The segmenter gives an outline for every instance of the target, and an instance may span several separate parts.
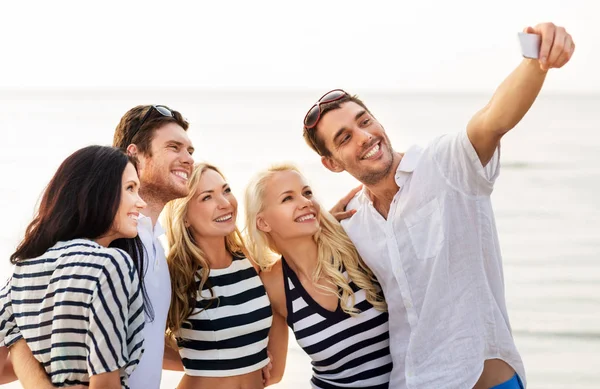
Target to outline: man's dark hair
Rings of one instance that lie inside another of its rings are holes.
[[[178,111],[171,110],[174,116],[163,116],[150,105],[140,105],[131,109],[123,115],[115,130],[113,141],[113,146],[125,151],[130,144],[136,144],[138,152],[152,157],[151,148],[151,143],[153,139],[155,131],[159,128],[169,123],[175,123],[179,125],[187,131],[189,124]],[[153,110],[156,112],[151,112],[144,123],[139,124],[148,112],[148,110]]]
[[[318,154],[324,157],[330,157],[332,151],[328,150],[323,139],[317,135],[317,130],[318,124],[309,129],[304,126],[303,136],[307,144]],[[359,99],[357,95],[346,95],[340,99],[329,103],[325,103],[320,105],[321,112],[320,117],[321,118],[328,112],[340,108],[343,103],[350,102],[354,102],[370,113],[370,112],[363,102]]]

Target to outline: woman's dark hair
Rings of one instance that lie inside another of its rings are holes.
[[[24,238],[10,257],[11,264],[40,256],[58,242],[81,238],[93,240],[106,234],[112,226],[120,204],[122,187],[122,177],[127,164],[131,163],[136,167],[136,162],[119,149],[105,146],[88,146],[77,151],[68,157],[60,166],[43,193],[36,216],[28,226]],[[148,299],[144,283],[144,264],[143,245],[137,236],[131,239],[119,239],[112,242],[109,246],[123,249],[131,256],[136,266],[144,299],[144,312],[152,320],[155,315]]]

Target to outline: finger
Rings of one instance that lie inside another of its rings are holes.
[[[347,204],[362,188],[363,187],[362,184],[358,186],[350,191],[343,199]]]
[[[350,200],[362,189],[362,184],[360,184],[360,185],[350,191],[347,196],[349,201]]]
[[[571,38],[569,34],[567,34],[565,41],[564,47],[563,51],[557,60],[553,67],[558,68],[559,68],[565,65],[569,60],[571,56],[573,43]]]
[[[341,201],[337,203],[336,204],[333,208],[332,207],[329,211],[330,214],[334,215],[338,213],[346,211],[345,210],[345,203],[344,205]]]
[[[333,214],[337,221],[341,221],[349,218],[356,213],[356,210],[352,209],[352,210],[341,212],[340,212]]]
[[[563,54],[566,38],[566,32],[564,28],[558,27],[555,31],[555,35],[554,40],[547,62],[547,68],[556,67],[559,57]]]
[[[334,207],[330,209],[330,214],[334,215],[337,213],[344,212],[347,206],[351,199],[353,199],[357,192],[358,193],[362,188],[362,184],[357,187],[353,189],[346,195],[334,205]]]
[[[541,35],[541,42],[539,56],[540,62],[544,70],[548,70],[548,57],[554,41],[556,27],[551,23],[547,23],[539,26],[539,32]]]
[[[263,383],[267,382],[268,379],[270,379],[270,373],[269,368],[268,370],[266,365],[262,370],[262,373]]]

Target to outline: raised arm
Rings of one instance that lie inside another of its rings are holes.
[[[562,67],[569,61],[575,48],[572,38],[563,27],[558,27],[551,23],[545,23],[532,27],[528,27],[524,31],[528,33],[534,33],[541,36],[541,42],[539,59],[524,59],[521,63],[502,83],[498,88],[489,103],[481,110],[474,115],[467,127],[468,136],[484,166],[490,161],[503,135],[516,126],[528,111],[537,97],[542,87],[549,69]]]

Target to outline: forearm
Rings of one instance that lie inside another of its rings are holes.
[[[25,340],[21,339],[12,346],[10,348],[10,355],[14,371],[22,386],[26,389],[32,388],[41,389],[52,389],[54,388],[46,372],[38,361],[33,355]]]
[[[17,379],[13,369],[12,364],[9,357],[8,348],[3,345],[0,349],[0,385],[16,381]]]
[[[537,60],[524,59],[521,63],[501,84],[486,107],[473,117],[468,127],[469,132],[475,131],[500,137],[516,126],[528,111],[536,99],[542,87],[546,77],[547,71],[542,70]]]
[[[163,360],[163,369],[167,370],[180,371],[184,371],[183,366],[180,355],[176,349],[176,342],[171,338],[165,335],[165,344]]]
[[[270,376],[265,385],[265,387],[273,384],[279,383],[283,377],[285,370],[288,348],[288,338],[289,332],[285,318],[277,313],[273,315],[273,322],[269,334],[269,340],[268,349],[272,356],[272,363],[273,367],[270,372]]]
[[[120,379],[120,374],[119,370],[95,375],[90,376],[90,382],[89,389],[121,389],[122,387]]]

